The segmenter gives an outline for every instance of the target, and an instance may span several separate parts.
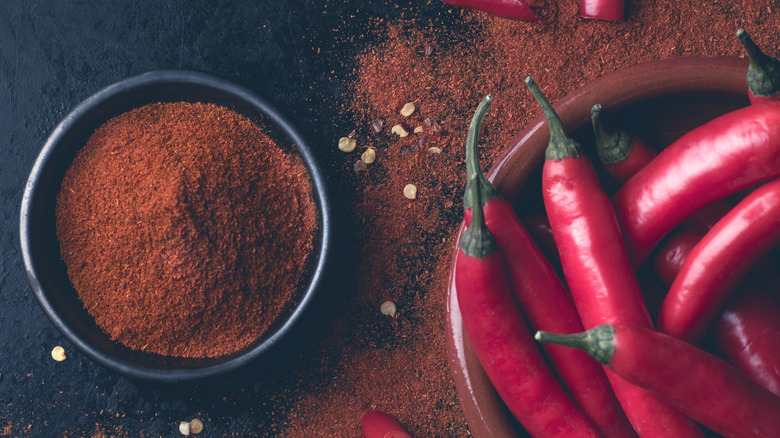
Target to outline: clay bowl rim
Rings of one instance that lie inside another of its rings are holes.
[[[47,317],[69,342],[94,361],[122,375],[140,380],[164,383],[186,383],[225,375],[255,363],[271,364],[275,359],[270,356],[281,354],[290,344],[289,340],[311,316],[315,296],[322,287],[326,270],[332,251],[332,225],[330,200],[321,171],[308,143],[290,120],[267,101],[249,89],[208,73],[183,70],[155,70],[118,81],[101,89],[83,101],[61,120],[48,137],[35,161],[23,192],[20,214],[20,239],[22,256],[30,285],[37,300]],[[96,334],[94,320],[85,325],[79,318],[90,318],[82,306],[83,315],[73,309],[72,296],[70,304],[64,305],[56,293],[74,294],[72,284],[64,285],[61,273],[51,274],[65,268],[59,259],[59,246],[52,234],[54,201],[64,172],[91,132],[111,117],[145,104],[160,101],[210,102],[220,104],[249,117],[272,131],[272,136],[287,142],[291,152],[299,154],[306,167],[312,183],[312,195],[317,205],[319,219],[315,244],[295,304],[253,345],[230,355],[209,359],[191,359],[171,358],[134,351],[109,340],[106,334]],[[80,139],[81,145],[74,144],[74,139]]]
[[[747,69],[747,60],[743,58],[706,56],[693,56],[663,59],[634,65],[612,72],[590,82],[552,103],[568,131],[573,131],[590,122],[590,108],[598,102],[611,111],[617,111],[629,105],[649,99],[680,94],[713,92],[736,96],[746,96],[745,76]],[[524,436],[490,383],[473,351],[462,326],[451,264],[447,287],[446,308],[446,334],[449,365],[466,419],[475,437],[505,436]],[[540,115],[534,119],[517,135],[509,141],[487,174],[488,178],[493,182],[507,199],[514,203],[530,175],[540,168],[549,136],[544,118]],[[454,255],[465,226],[461,224],[453,251]]]

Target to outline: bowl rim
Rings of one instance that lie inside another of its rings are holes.
[[[747,102],[747,86],[743,84],[748,62],[745,58],[718,56],[682,56],[639,63],[613,71],[591,81],[560,98],[553,106],[568,130],[575,130],[590,120],[590,105],[601,103],[610,110],[616,110],[638,100],[669,94],[718,90],[728,94],[743,92]],[[461,222],[450,256],[450,265],[446,288],[446,336],[449,366],[464,414],[474,437],[507,436],[519,436],[513,419],[501,400],[478,361],[462,325],[453,274],[458,244],[466,226]],[[528,123],[519,133],[508,141],[486,175],[510,202],[514,202],[520,192],[519,188],[507,187],[507,181],[523,186],[531,170],[540,164],[544,154],[544,146],[534,150],[523,150],[526,160],[519,165],[510,165],[515,156],[528,143],[548,142],[549,134],[544,117],[540,115]],[[628,94],[614,86],[617,81],[630,83],[635,86]],[[593,100],[594,96],[607,96],[597,102]]]
[[[194,381],[223,375],[254,362],[273,349],[292,333],[295,327],[312,306],[317,290],[321,288],[332,250],[333,231],[329,197],[324,178],[310,146],[292,122],[269,102],[248,88],[208,73],[185,70],[152,70],[151,71],[120,80],[101,89],[88,97],[71,110],[54,128],[45,142],[32,167],[22,195],[19,230],[22,257],[29,283],[40,306],[53,325],[79,350],[96,362],[125,376],[141,380],[174,383]],[[191,85],[211,89],[235,98],[258,110],[269,124],[288,137],[294,149],[300,156],[307,169],[312,185],[312,194],[318,210],[318,244],[315,248],[316,259],[308,274],[309,281],[289,316],[260,343],[220,362],[204,366],[176,369],[164,369],[129,363],[105,352],[82,337],[56,310],[40,280],[31,243],[30,211],[43,189],[40,181],[47,167],[66,134],[76,127],[81,119],[112,100],[135,90],[163,84],[180,85]]]

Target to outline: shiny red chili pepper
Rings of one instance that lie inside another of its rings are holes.
[[[755,104],[755,103],[780,99],[780,60],[763,53],[750,37],[743,29],[739,29],[736,34],[743,46],[750,60],[748,71],[746,76],[750,101]]]
[[[776,280],[767,279],[760,284],[741,285],[739,293],[727,302],[722,313],[717,317],[712,330],[716,345],[728,360],[747,375],[775,393],[780,389],[780,333],[780,315],[777,304],[763,284],[776,285]],[[733,207],[727,202],[720,199],[700,209],[683,222],[694,228],[677,230],[654,255],[652,265],[657,278],[667,287],[672,284],[690,252],[710,228]],[[636,137],[624,131],[603,126],[599,108],[595,108],[593,120],[597,151],[602,160],[617,157],[619,161],[604,166],[620,182],[626,181],[655,157],[655,151],[644,142],[621,140]],[[640,283],[651,315],[658,299],[663,300],[667,289],[655,292],[654,284],[646,280]],[[756,272],[763,278],[774,272],[771,266],[759,266]],[[599,150],[607,150],[610,154],[605,154]]]
[[[582,17],[587,18],[598,19],[612,21],[623,21],[625,17],[625,0],[579,0],[579,12]]]
[[[361,427],[363,438],[411,438],[411,435],[407,433],[395,418],[384,412],[373,409],[369,409],[363,415],[361,423]]]
[[[780,102],[770,102],[739,109],[719,117],[687,133],[663,151],[624,185],[612,199],[633,266],[640,266],[663,236],[694,212],[710,203],[751,185],[780,175]]]
[[[657,155],[658,151],[647,144],[641,137],[626,130],[604,122],[601,113],[601,105],[597,104],[592,109],[592,124],[594,132],[596,151],[606,171],[620,183],[624,183],[643,168]],[[682,223],[686,225],[701,229],[708,230],[733,207],[726,200],[717,200],[695,212]]]
[[[581,332],[583,327],[575,306],[553,267],[541,251],[517,216],[512,206],[485,177],[479,165],[478,152],[478,135],[482,121],[492,101],[492,96],[487,96],[478,106],[468,131],[466,146],[466,165],[469,178],[464,199],[464,212],[466,224],[470,224],[472,209],[475,200],[472,193],[479,192],[487,227],[494,236],[505,265],[512,292],[532,329],[568,333]],[[601,366],[588,360],[584,352],[558,346],[545,349],[554,370],[579,406],[600,432],[607,437],[620,437],[635,436],[633,429],[618,402]]]
[[[573,335],[560,335],[538,332],[535,337],[542,342],[550,342],[582,349],[625,379],[652,392],[682,412],[725,437],[775,437],[780,429],[780,398],[744,375],[730,364],[686,342],[650,329],[629,325],[615,324],[598,326],[587,332]],[[676,436],[669,433],[660,436]]]
[[[773,299],[767,287],[773,283],[772,279],[767,279],[765,273],[772,272],[770,263],[760,263],[754,270],[756,277],[748,279],[741,284],[738,291],[725,303],[724,309],[713,322],[711,333],[716,346],[728,361],[734,365],[749,377],[776,394],[780,395],[780,329],[780,307]],[[690,252],[704,235],[704,231],[684,229],[676,232],[656,253],[653,258],[653,266],[659,279],[668,286],[672,284]]]
[[[624,183],[651,161],[659,152],[651,147],[639,136],[626,130],[604,122],[601,105],[596,104],[592,109],[591,116],[597,154],[608,173],[619,183]],[[637,275],[648,311],[653,318],[657,317],[669,286],[661,284],[656,276],[648,269],[638,270]],[[721,203],[728,205],[725,201],[718,201],[699,210],[686,220],[698,227],[705,227],[709,229],[714,223],[712,216],[720,212],[714,208],[720,208]],[[725,211],[717,217],[721,218]],[[671,275],[676,275],[676,271]]]
[[[775,180],[758,188],[738,204],[711,229],[690,253],[665,298],[658,320],[658,329],[675,337],[694,343],[702,338],[713,319],[750,269],[780,241],[780,180]]]
[[[546,216],[542,214],[533,214],[528,216],[523,217],[522,222],[529,232],[544,254],[556,269],[557,273],[560,269],[560,258],[558,252],[550,226]],[[663,285],[649,270],[641,270],[636,273],[648,312],[652,318],[657,317],[668,287]],[[563,276],[562,271],[558,275]]]
[[[559,251],[565,276],[585,329],[604,324],[621,322],[635,324],[651,328],[652,323],[626,252],[609,198],[600,186],[595,170],[581,150],[581,146],[568,136],[557,114],[531,78],[526,83],[541,107],[547,119],[550,135],[542,177],[543,200]],[[703,431],[689,419],[647,391],[630,383],[611,372],[606,372],[610,382],[630,421],[640,436],[703,437]]]
[[[461,236],[455,263],[455,279],[456,293],[462,316],[463,324],[476,354],[488,377],[507,407],[531,435],[541,437],[596,437],[601,435],[565,391],[547,365],[540,351],[533,341],[531,333],[513,297],[507,280],[505,266],[497,247],[495,239],[486,226],[478,186],[472,183],[470,187],[473,201],[471,224]],[[469,174],[469,180],[477,177]]]
[[[482,11],[500,17],[533,22],[542,20],[538,12],[542,10],[544,4],[536,0],[529,1],[525,0],[442,0],[446,3],[455,6]]]

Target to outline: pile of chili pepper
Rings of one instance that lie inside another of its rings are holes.
[[[545,213],[523,221],[480,170],[478,154],[479,129],[493,98],[488,95],[477,108],[466,140],[468,180],[464,196],[465,231],[460,237],[454,263],[455,290],[467,335],[486,374],[511,413],[533,437],[603,436],[608,437],[705,437],[713,432],[726,437],[780,437],[780,278],[772,256],[780,240],[780,61],[762,53],[743,30],[736,32],[751,60],[747,77],[750,105],[723,115],[687,133],[662,150],[655,150],[637,135],[610,124],[606,113],[596,101],[591,116],[599,163],[592,163],[580,144],[571,138],[546,97],[530,76],[525,82],[546,118],[550,134],[540,181]],[[603,186],[597,168],[609,175],[620,187],[611,197]]]

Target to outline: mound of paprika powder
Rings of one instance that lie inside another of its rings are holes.
[[[308,174],[300,157],[287,151],[253,121],[224,107],[211,104],[178,102],[150,104],[116,116],[97,129],[80,151],[64,177],[56,204],[57,235],[68,275],[87,311],[111,338],[135,350],[180,357],[215,357],[235,352],[255,342],[292,300],[313,246],[318,217]]]

